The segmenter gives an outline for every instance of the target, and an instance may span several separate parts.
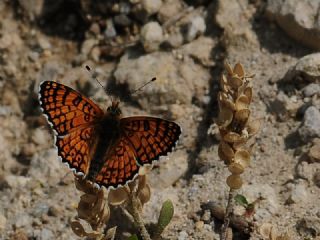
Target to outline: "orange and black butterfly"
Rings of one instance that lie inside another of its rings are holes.
[[[116,188],[125,184],[136,177],[140,166],[148,164],[171,151],[175,145],[181,133],[179,125],[173,122],[158,118],[144,116],[140,116],[121,118],[121,111],[119,107],[119,102],[112,102],[105,113],[97,104],[71,88],[59,83],[51,81],[45,81],[40,84],[39,97],[40,105],[44,114],[47,118],[55,133],[55,143],[58,150],[58,154],[65,163],[79,175],[82,175],[86,179],[101,186]]]

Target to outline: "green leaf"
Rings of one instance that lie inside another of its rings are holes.
[[[173,216],[174,212],[174,207],[171,201],[172,200],[166,200],[163,204],[161,209],[157,225],[156,232],[156,236],[160,236],[163,231],[165,228],[170,222]]]
[[[245,207],[249,206],[247,205],[249,204],[247,200],[243,195],[237,194],[234,199],[235,199],[235,202],[240,205]]]
[[[127,239],[130,240],[139,240],[136,234],[132,235]]]

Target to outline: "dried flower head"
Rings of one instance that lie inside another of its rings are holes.
[[[233,69],[226,62],[225,67],[227,71],[227,75],[222,75],[220,82],[221,90],[218,94],[219,114],[217,121],[221,138],[218,151],[219,158],[226,163],[231,174],[227,179],[228,186],[233,189],[239,189],[242,185],[242,180],[240,176],[249,165],[250,164],[251,150],[252,146],[247,146],[248,140],[257,133],[260,126],[260,120],[250,120],[251,111],[250,111],[249,107],[252,100],[252,87],[250,82],[253,76],[247,76],[241,64],[237,63]]]
[[[108,222],[110,218],[110,206],[124,206],[129,209],[122,208],[126,214],[132,215],[132,207],[131,198],[136,197],[139,203],[138,211],[141,211],[144,204],[150,200],[151,192],[145,174],[149,172],[150,168],[148,167],[141,167],[138,177],[127,185],[114,189],[107,190],[104,188],[97,189],[91,182],[75,176],[75,185],[78,190],[84,193],[80,198],[77,210],[78,214],[71,222],[71,227],[75,234],[81,237],[85,237],[102,239],[112,239],[115,235],[116,227],[108,230],[106,235],[104,232],[104,227]],[[134,217],[128,216],[132,219]]]

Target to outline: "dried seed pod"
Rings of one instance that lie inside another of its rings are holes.
[[[251,121],[247,124],[247,129],[249,136],[255,135],[259,130],[261,125],[262,120],[260,119],[256,119]]]
[[[244,168],[241,164],[235,162],[231,163],[228,167],[229,171],[233,174],[242,174],[244,172]]]
[[[226,108],[230,109],[231,110],[235,110],[236,108],[234,103],[231,99],[226,93],[219,92],[218,95],[218,102],[220,111]]]
[[[232,124],[231,123],[231,128],[234,132],[241,133],[241,134],[244,139],[248,139],[249,134],[248,136],[245,126],[248,120],[250,114],[250,110],[248,109],[243,109],[239,111],[238,111],[234,114],[234,118]]]
[[[80,221],[81,220],[75,219],[77,220],[72,220],[70,223],[72,229],[75,234],[80,237],[84,237],[93,238],[95,239],[102,236],[102,234],[100,232],[96,231],[89,231],[87,232],[84,228]]]
[[[234,143],[241,142],[245,141],[245,138],[244,138],[239,134],[235,132],[229,132],[223,136],[223,140],[230,143]]]
[[[225,164],[230,164],[230,163],[232,159],[231,159],[227,156],[226,156],[222,150],[221,146],[219,144],[218,153],[219,158],[225,162]]]
[[[239,78],[243,78],[245,75],[245,73],[243,67],[240,63],[237,63],[234,68],[233,71],[233,73],[237,75]]]
[[[244,95],[247,96],[247,97],[249,101],[250,104],[252,100],[252,95],[253,95],[252,91],[252,87],[249,86],[245,88],[243,92]]]
[[[150,186],[147,183],[138,193],[138,198],[140,199],[141,203],[141,204],[145,204],[146,203],[150,200],[151,194]]]
[[[247,96],[245,95],[240,95],[236,100],[235,105],[235,109],[238,111],[244,109],[248,109],[250,102]]]
[[[110,191],[108,195],[108,201],[110,204],[115,206],[123,204],[127,199],[128,201],[129,194],[128,196],[128,191],[127,186],[125,186],[117,189],[111,190]]]
[[[227,77],[226,79],[225,75],[222,75],[220,79],[220,86],[223,92],[228,92],[229,90],[229,88],[227,84],[228,84],[227,81]]]
[[[228,78],[228,85],[233,89],[237,89],[243,84],[243,80],[237,76],[233,76],[230,78]]]
[[[145,166],[141,166],[139,169],[139,174],[138,172],[139,176],[145,175],[151,171],[152,169],[152,165],[143,165]]]
[[[226,181],[228,186],[232,189],[240,189],[243,183],[241,178],[239,174],[233,174],[229,176]]]
[[[241,150],[237,150],[235,153],[234,160],[235,162],[240,164],[244,168],[248,167],[250,163],[250,155],[249,151],[242,149]]]
[[[233,111],[231,109],[225,108],[220,111],[219,110],[219,115],[217,121],[217,125],[220,127],[224,127],[224,128],[226,127],[232,122],[233,118]]]
[[[230,65],[228,65],[230,64],[226,62],[225,61],[224,66],[226,70],[229,75],[233,75],[233,71]]]
[[[234,152],[231,146],[223,141],[221,141],[219,145],[219,148],[221,148],[221,150],[226,157],[231,161],[232,160],[234,156]]]
[[[243,110],[236,111],[234,117],[234,121],[236,121],[240,123],[242,125],[246,123],[247,122],[250,115],[250,110],[248,109],[241,109]]]

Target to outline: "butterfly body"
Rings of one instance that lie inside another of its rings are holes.
[[[46,81],[40,84],[39,97],[40,105],[49,123],[55,131],[56,139],[55,143],[58,150],[58,154],[62,161],[65,163],[77,173],[84,176],[84,178],[100,186],[111,187],[115,188],[124,185],[129,181],[133,180],[138,173],[141,165],[150,164],[155,160],[171,151],[175,145],[181,133],[181,129],[176,123],[159,118],[140,116],[121,118],[121,111],[119,107],[119,102],[112,102],[105,113],[102,109],[92,101],[71,88],[53,81]]]

